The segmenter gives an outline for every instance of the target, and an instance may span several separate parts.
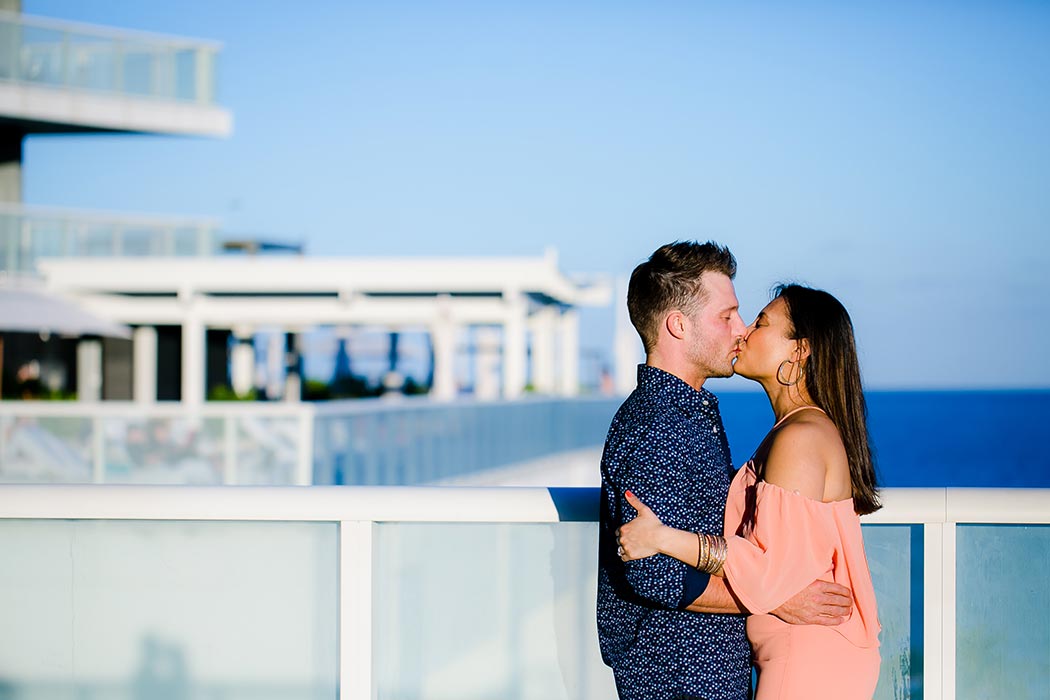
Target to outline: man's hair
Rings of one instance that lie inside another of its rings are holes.
[[[706,302],[707,294],[701,276],[706,272],[722,273],[731,279],[736,275],[736,260],[726,247],[711,241],[702,244],[694,241],[677,241],[659,248],[647,260],[636,267],[632,273],[628,289],[627,302],[630,320],[640,335],[647,355],[652,351],[659,336],[659,327],[667,313],[676,309],[691,316]]]

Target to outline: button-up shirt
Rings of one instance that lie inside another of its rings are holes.
[[[619,409],[610,427],[601,463],[602,481],[597,608],[599,639],[603,659],[613,670],[621,700],[654,700],[688,698],[712,700],[744,700],[750,693],[750,651],[745,634],[745,618],[741,615],[692,613],[683,609],[704,591],[709,578],[692,567],[662,554],[625,563],[618,558],[615,530],[637,514],[624,498],[624,490],[631,490],[668,526],[695,532],[723,533],[724,510],[733,468],[716,397],[705,389],[696,390],[676,376],[644,364],[638,369],[638,386]]]

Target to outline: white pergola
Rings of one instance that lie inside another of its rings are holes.
[[[181,325],[181,399],[188,405],[200,404],[205,398],[205,330],[229,328],[238,339],[250,338],[258,328],[276,328],[296,334],[319,326],[348,327],[366,326],[388,329],[424,328],[431,336],[434,356],[433,398],[446,399],[456,396],[454,368],[459,333],[470,327],[494,329],[486,338],[497,345],[502,361],[502,396],[514,399],[525,390],[531,344],[531,378],[538,393],[572,395],[578,392],[578,307],[608,305],[611,293],[607,284],[577,284],[559,270],[554,252],[535,257],[389,258],[312,258],[293,256],[166,258],[42,259],[38,265],[50,289],[74,298],[103,318],[133,326],[134,399],[145,402],[156,400],[157,325]],[[234,385],[251,376],[255,360],[251,344],[241,343],[232,351]]]

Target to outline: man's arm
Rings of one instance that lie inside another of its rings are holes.
[[[770,613],[790,624],[806,624],[828,626],[835,626],[845,621],[851,612],[852,600],[848,588],[835,583],[817,580]],[[703,594],[692,602],[686,609],[692,612],[724,614],[748,613],[722,578],[712,577]]]
[[[744,614],[748,612],[733,595],[723,579],[718,577],[711,577],[707,587],[702,594],[684,609],[692,612],[703,613],[730,614]]]
[[[773,615],[790,624],[805,624],[829,626],[839,625],[847,620],[852,610],[852,598],[849,588],[832,582],[817,580],[791,598],[779,607],[771,611]]]

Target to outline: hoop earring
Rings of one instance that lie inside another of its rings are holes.
[[[801,367],[800,369],[798,375],[792,383],[781,378],[781,374],[785,364],[795,365],[796,363],[789,360],[784,360],[778,367],[776,378],[779,384],[790,387],[798,384],[802,377]]]

